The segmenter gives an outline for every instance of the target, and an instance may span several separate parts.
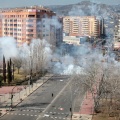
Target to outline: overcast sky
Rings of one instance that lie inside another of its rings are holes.
[[[77,3],[85,0],[0,0],[0,8],[5,7],[15,7],[24,6],[39,5],[59,5],[72,4]],[[112,4],[120,4],[120,0],[90,0],[90,1],[99,3]]]

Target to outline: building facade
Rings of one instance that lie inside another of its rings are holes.
[[[65,16],[67,17],[63,17],[63,32],[64,32],[66,36],[92,36],[96,37],[100,36],[100,27],[99,20],[97,20],[95,16]]]
[[[113,45],[113,49],[116,50],[120,49],[120,20],[119,18],[117,25],[115,25],[114,34],[114,40]]]
[[[45,8],[41,6],[30,6],[32,7],[16,8],[8,9],[4,10],[0,10],[1,17],[0,20],[0,36],[2,37],[7,36],[11,36],[15,38],[18,45],[22,45],[25,42],[29,44],[30,43],[32,39],[39,39],[37,38],[44,39],[44,38],[49,41],[47,42],[53,43],[51,42],[56,42],[56,35],[55,30],[56,32],[55,26],[50,24],[49,26],[47,25],[45,21],[48,19],[48,20],[52,19],[52,17],[56,15],[54,12],[49,9]],[[57,44],[55,43],[54,43],[52,44]]]

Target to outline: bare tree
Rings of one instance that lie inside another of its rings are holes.
[[[19,73],[19,71],[22,65],[22,58],[17,56],[17,57],[12,58],[12,61],[14,65],[17,69],[18,71],[18,75]]]

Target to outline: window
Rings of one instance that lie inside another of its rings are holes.
[[[14,28],[14,31],[17,31],[17,28]]]
[[[27,34],[28,37],[33,37],[33,34]]]
[[[10,33],[10,35],[13,35],[13,33]]]
[[[14,26],[17,26],[17,24],[14,24]]]
[[[26,31],[30,32],[33,32],[33,29],[29,29]]]
[[[14,33],[14,35],[17,35],[17,33]]]
[[[28,19],[30,20],[26,20],[26,22],[33,22],[35,20],[32,19]]]
[[[28,23],[27,27],[33,27],[33,25],[29,24]]]
[[[28,15],[28,17],[35,17],[35,15]]]
[[[14,19],[14,22],[17,22],[17,19]]]

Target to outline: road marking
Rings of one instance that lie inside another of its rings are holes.
[[[32,114],[31,116],[33,116]]]
[[[17,114],[20,115],[22,114]]]
[[[45,117],[49,117],[49,115],[48,114],[44,114]]]
[[[26,114],[21,114],[24,115]]]
[[[72,78],[63,88],[52,101],[51,104],[48,105],[43,112],[44,114],[52,105],[58,98],[66,88],[70,83],[72,80]],[[35,120],[39,120],[41,118],[39,117]]]

